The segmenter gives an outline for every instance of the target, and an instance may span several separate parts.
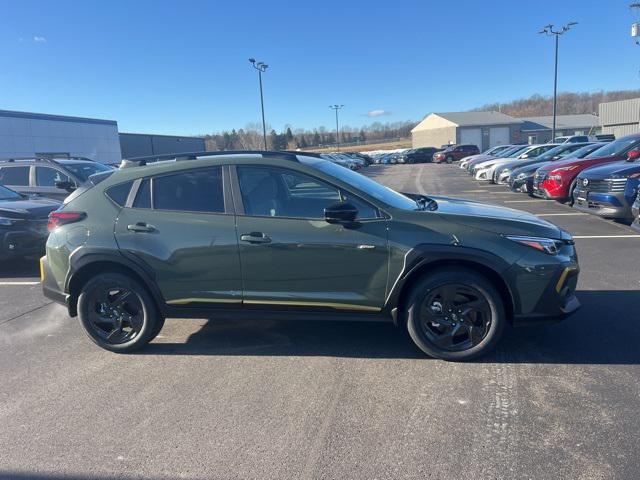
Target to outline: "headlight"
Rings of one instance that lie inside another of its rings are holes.
[[[19,221],[20,221],[20,219],[16,219],[4,217],[0,217],[0,226],[10,226],[14,224]]]
[[[505,168],[501,170],[501,174],[507,174],[511,172],[511,169],[509,168]]]
[[[527,174],[525,173],[520,173],[517,177],[516,175],[516,179],[521,180],[521,179],[525,179],[527,176]]]
[[[508,239],[521,244],[551,255],[556,255],[564,243],[561,241],[547,238],[539,237],[515,236],[507,236]]]

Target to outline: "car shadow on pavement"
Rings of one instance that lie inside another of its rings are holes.
[[[144,355],[220,355],[327,356],[358,358],[427,359],[413,344],[405,330],[386,323],[301,321],[277,321],[256,319],[249,321],[224,321],[210,320],[197,332],[191,334],[185,343],[169,343],[170,338],[156,341],[138,353]],[[553,363],[576,364],[640,364],[640,291],[582,291],[577,294],[583,306],[574,316],[558,324],[507,329],[504,337],[496,350],[479,361],[490,363]]]
[[[39,263],[38,259],[32,258],[17,258],[8,260],[0,261],[0,279],[9,278],[30,278],[34,277],[39,278],[40,274],[39,269]]]

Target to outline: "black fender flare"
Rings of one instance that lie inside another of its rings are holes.
[[[155,272],[146,264],[133,254],[129,252],[97,247],[80,247],[72,252],[69,261],[69,269],[65,281],[64,292],[71,295],[70,286],[75,275],[85,267],[92,264],[104,262],[119,265],[132,271],[140,278],[156,302],[159,309],[164,312],[166,304],[162,294],[157,285]],[[70,301],[69,308],[72,306]]]
[[[514,310],[518,311],[519,300],[505,273],[512,266],[502,258],[488,251],[456,245],[428,244],[420,244],[408,251],[405,256],[404,267],[390,289],[385,305],[385,310],[392,311],[398,308],[402,292],[415,273],[431,265],[436,269],[439,264],[448,263],[474,264],[489,270],[502,279],[510,298]]]

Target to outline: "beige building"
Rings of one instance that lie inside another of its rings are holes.
[[[602,133],[607,134],[613,134],[618,138],[623,136],[640,132],[640,98],[626,100],[602,103],[599,107],[600,118],[602,127]]]
[[[411,131],[413,148],[424,147],[438,147],[448,144],[474,144],[482,151],[497,145],[520,142],[520,127],[523,122],[516,118],[494,111],[474,111],[470,112],[430,113]]]

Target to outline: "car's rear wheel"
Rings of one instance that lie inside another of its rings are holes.
[[[412,339],[420,349],[430,356],[447,360],[462,361],[474,359],[489,352],[495,346],[502,334],[506,321],[505,310],[501,296],[494,286],[483,276],[471,270],[459,268],[438,270],[422,278],[411,291],[407,303],[407,329]]]
[[[164,323],[150,294],[139,282],[125,275],[118,273],[106,273],[95,276],[86,283],[81,292],[78,299],[78,310],[80,321],[85,331],[92,341],[101,347],[110,351],[123,353],[133,351],[147,344],[158,334]]]

